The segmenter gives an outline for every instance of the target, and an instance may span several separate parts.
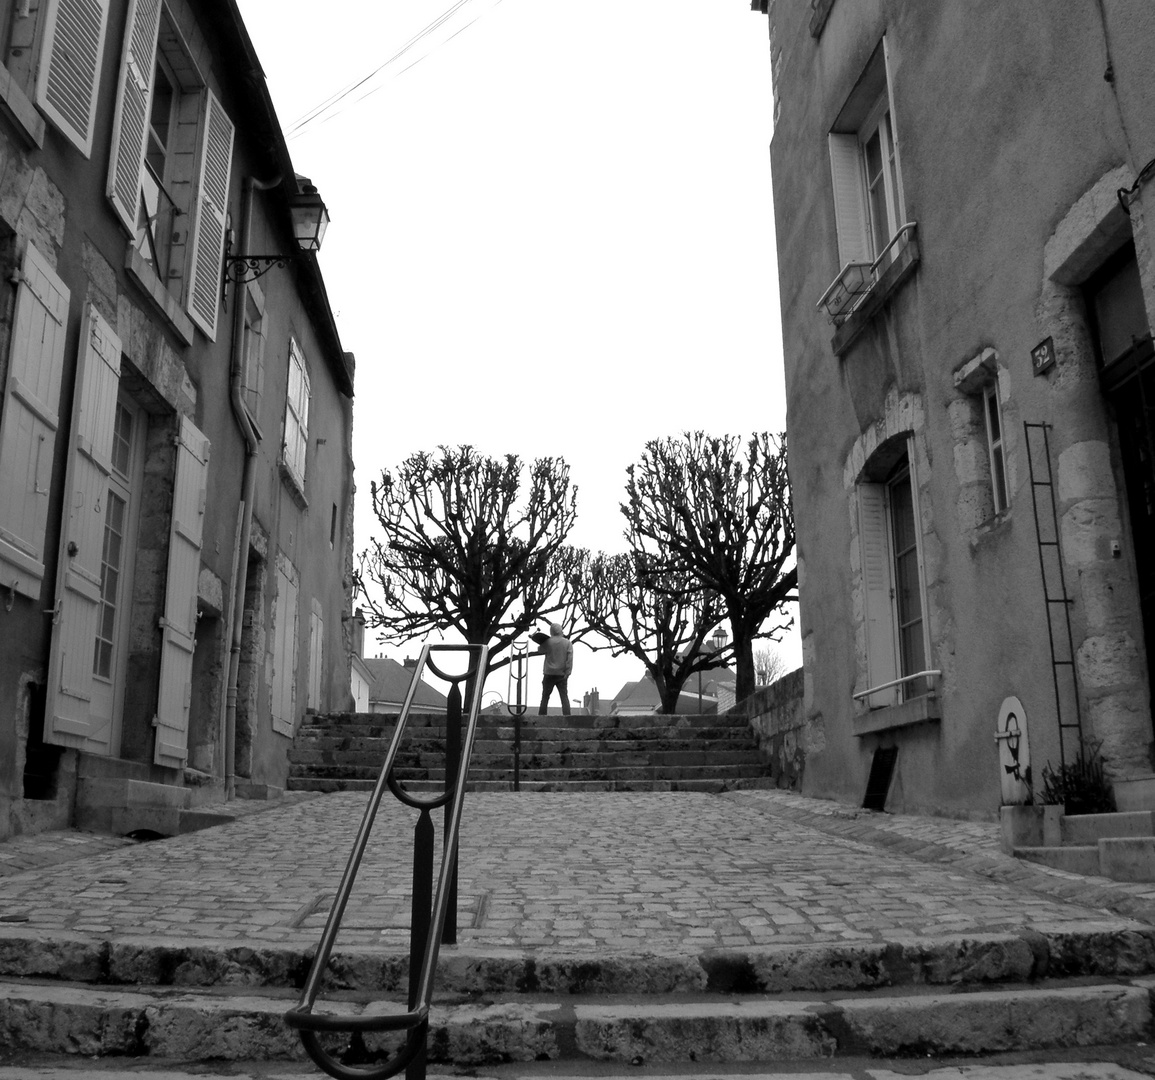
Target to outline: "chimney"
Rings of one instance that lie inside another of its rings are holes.
[[[365,621],[363,609],[357,608],[355,612],[352,627],[352,645],[353,655],[359,658],[364,658],[364,643]]]
[[[417,659],[406,657],[403,661],[403,667],[408,670],[412,670],[416,668],[417,664]]]

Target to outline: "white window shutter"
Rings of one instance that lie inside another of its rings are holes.
[[[206,88],[206,100],[197,189],[197,203],[192,242],[192,264],[187,302],[190,316],[211,340],[215,340],[221,293],[224,250],[234,131],[234,126],[212,91]]]
[[[157,36],[161,6],[160,0],[130,0],[127,25],[119,78],[118,94],[113,126],[107,193],[119,217],[131,234],[136,233],[140,188],[140,180],[144,157]]]
[[[121,342],[106,320],[90,304],[83,319],[65,488],[65,512],[61,537],[44,736],[46,742],[92,750],[107,749],[107,729],[99,739],[90,715],[94,648],[102,605],[101,582],[103,540],[120,369]]]
[[[48,8],[36,90],[36,103],[61,132],[87,157],[91,155],[95,108],[100,79],[109,0],[55,0]]]
[[[868,687],[880,686],[897,678],[897,662],[896,621],[893,591],[893,572],[887,520],[887,504],[884,485],[864,483],[858,486],[859,531],[864,597]],[[873,708],[899,703],[900,698],[898,686],[872,694],[866,702]]]
[[[311,388],[305,363],[295,340],[291,340],[289,362],[284,447],[284,462],[302,489],[304,489],[308,436],[308,417]]]
[[[310,620],[308,707],[316,711],[321,708],[322,667],[323,657],[324,625],[318,602],[314,600]]]
[[[182,417],[177,451],[169,550],[156,727],[155,764],[179,768],[187,761],[187,741],[196,622],[197,590],[203,522],[207,492],[208,440],[186,417]]]
[[[295,704],[298,630],[298,587],[295,579],[280,565],[277,572],[277,595],[274,610],[274,650],[271,692],[271,711],[272,727],[275,732],[292,737],[295,718]]]
[[[861,149],[856,134],[830,133],[828,137],[836,227],[838,240],[840,271],[849,263],[872,263],[862,168]]]
[[[17,293],[7,378],[0,422],[0,590],[9,589],[38,600],[45,570],[44,551],[53,460],[59,422],[58,416],[69,298],[69,291],[31,242],[24,258],[22,276]]]

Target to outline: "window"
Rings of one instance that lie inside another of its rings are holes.
[[[176,178],[174,145],[178,122],[175,109],[180,98],[177,80],[168,61],[158,52],[153,75],[152,98],[145,140],[145,158],[140,177],[141,190],[135,244],[137,249],[162,281],[169,282],[175,221],[179,212],[172,193]]]
[[[906,223],[898,140],[888,70],[888,54],[883,40],[835,122],[828,139],[839,273],[818,303],[838,324],[852,313],[888,269],[909,247],[911,259],[917,258],[911,229],[903,229]]]
[[[291,339],[290,343],[283,452],[283,465],[300,492],[304,493],[306,459],[308,436],[308,421],[310,390],[310,383],[303,356],[295,339]]]
[[[949,405],[949,414],[955,446],[953,455],[956,479],[959,486],[957,509],[960,524],[964,529],[977,530],[990,525],[995,518],[1006,513],[1010,506],[1010,494],[1014,486],[1012,433],[1009,441],[1003,414],[1009,386],[1009,374],[1000,366],[996,349],[987,347],[960,366],[953,374],[954,386],[961,396]]]
[[[871,708],[893,705],[928,692],[927,677],[909,678],[927,670],[928,645],[917,491],[907,439],[882,447],[872,460],[870,472],[882,479],[860,483],[857,489],[859,509],[859,538],[865,602],[867,675],[869,688],[883,687],[865,698]],[[898,680],[908,680],[891,687]]]
[[[252,417],[256,416],[264,385],[264,352],[265,340],[263,292],[255,281],[245,286],[245,308],[242,353],[244,367],[242,381],[245,403]]]
[[[278,555],[276,572],[277,592],[274,607],[274,623],[273,658],[270,702],[272,726],[275,732],[292,737],[295,717],[298,626],[298,580],[295,568],[283,555]]]
[[[1008,498],[1002,422],[997,383],[990,383],[983,390],[983,410],[985,419],[993,503],[993,508],[996,515],[1005,512],[1009,504]]]
[[[161,0],[137,0],[131,6],[123,50],[107,187],[109,199],[132,239],[131,269],[149,292],[166,305],[175,301],[207,336],[215,340],[229,188],[234,127],[192,59],[209,51],[195,26],[178,25]]]
[[[899,156],[885,40],[876,51],[850,98],[840,113],[829,136],[829,142],[840,268],[852,262],[874,262],[905,221],[899,164]]]

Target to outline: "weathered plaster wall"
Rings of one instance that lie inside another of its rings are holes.
[[[777,787],[781,789],[800,790],[802,786],[807,756],[822,748],[822,730],[806,713],[803,705],[804,671],[799,668],[768,686],[760,689],[743,704],[748,713],[759,747]]]
[[[802,641],[810,681],[805,714],[825,729],[825,749],[808,756],[804,780],[807,793],[858,801],[875,747],[900,746],[892,808],[962,814],[995,813],[1000,796],[995,726],[1001,700],[1014,693],[1024,703],[1036,770],[1059,755],[1052,676],[1023,423],[1050,423],[1079,666],[1091,725],[1118,776],[1143,770],[1151,734],[1131,563],[1105,558],[1109,539],[1122,534],[1119,483],[1106,409],[1086,359],[1089,339],[1074,287],[1048,274],[1047,243],[1089,191],[1130,182],[1155,151],[1152,92],[1141,63],[1155,45],[1152,14],[1133,5],[1105,3],[1116,63],[1114,84],[1103,79],[1107,49],[1097,4],[1053,5],[1044,0],[994,7],[976,0],[835,2],[820,41],[810,37],[808,5],[772,4],[778,106],[772,157],[785,352],[790,468],[798,524]],[[879,734],[855,735],[854,691],[863,689],[860,574],[852,488],[878,428],[915,434],[932,667],[941,669],[941,720]],[[831,350],[832,324],[814,306],[839,269],[825,138],[884,33],[887,37],[906,220],[917,221],[921,262],[858,341],[840,359]],[[1011,508],[997,518],[990,509],[981,413],[964,371],[981,357],[1003,408]],[[1030,350],[1048,335],[1054,337],[1060,362],[1046,375],[1033,375]],[[906,400],[921,403],[921,431],[893,418]],[[1134,214],[1142,262],[1144,213]]]

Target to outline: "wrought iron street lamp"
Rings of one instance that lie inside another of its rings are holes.
[[[290,213],[297,250],[276,254],[226,254],[224,262],[224,279],[231,279],[238,284],[256,280],[275,267],[283,267],[305,255],[319,252],[329,221],[328,211],[315,186],[306,181],[299,192],[290,197]]]

